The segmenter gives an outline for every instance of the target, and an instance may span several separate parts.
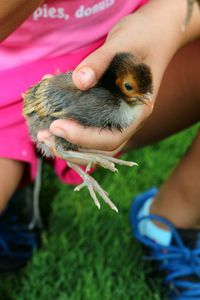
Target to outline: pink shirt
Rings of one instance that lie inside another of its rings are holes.
[[[34,11],[34,12],[17,30],[0,45],[0,69],[1,71],[38,60],[75,53],[82,50],[87,46],[97,41],[106,35],[113,26],[119,20],[124,16],[134,11],[148,0],[85,0],[49,0]]]

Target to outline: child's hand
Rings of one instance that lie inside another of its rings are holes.
[[[183,21],[186,8],[182,0],[175,1],[171,0],[163,2],[162,3],[158,0],[152,0],[145,6],[135,13],[125,18],[118,23],[109,34],[104,45],[86,58],[75,70],[73,74],[73,79],[78,88],[84,90],[95,85],[98,80],[107,67],[114,55],[119,52],[130,52],[140,57],[151,69],[153,74],[154,100],[155,100],[163,74],[171,58],[179,47],[185,42],[184,35],[181,31],[181,26]],[[131,137],[134,133],[142,124],[147,117],[151,114],[153,107],[143,105],[143,112],[135,122],[128,128],[122,132],[105,130],[101,131],[95,128],[84,128],[75,122],[68,120],[56,120],[51,124],[50,131],[54,134],[65,138],[72,143],[79,145],[84,148],[93,149],[103,151],[108,155],[112,155],[118,152]]]

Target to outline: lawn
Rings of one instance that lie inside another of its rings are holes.
[[[152,278],[150,265],[141,259],[143,255],[141,247],[133,240],[129,220],[129,210],[132,199],[139,193],[152,186],[159,186],[165,180],[188,147],[194,137],[197,126],[157,144],[128,154],[125,158],[140,163],[138,168],[119,167],[119,173],[113,174],[106,170],[99,170],[94,174],[101,184],[109,193],[119,210],[118,214],[103,203],[100,212],[88,196],[88,192],[84,189],[78,193],[73,192],[73,187],[59,183],[49,166],[45,166],[43,174],[43,186],[41,196],[41,205],[46,225],[46,229],[43,237],[44,241],[43,247],[36,252],[32,260],[25,269],[18,274],[1,277],[0,284],[0,300],[7,300],[118,300],[161,300],[160,293],[161,286],[159,279]]]

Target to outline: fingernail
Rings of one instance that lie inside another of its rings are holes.
[[[63,137],[65,137],[65,133],[63,129],[56,127],[54,127],[51,131],[53,134],[59,137],[65,138]]]
[[[85,67],[81,69],[76,73],[75,77],[76,76],[79,81],[80,81],[83,86],[83,87],[87,88],[91,86],[95,83],[96,79],[95,73],[91,68]]]

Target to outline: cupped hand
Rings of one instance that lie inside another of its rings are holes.
[[[139,10],[135,13],[124,18],[114,27],[108,35],[105,44],[91,54],[79,64],[73,73],[73,80],[76,86],[82,90],[86,90],[96,84],[108,66],[115,54],[121,52],[129,52],[139,57],[146,64],[151,68],[153,79],[153,102],[155,100],[163,74],[171,58],[178,47],[178,41],[175,42],[175,31],[173,27],[162,23],[160,19],[155,13],[154,0],[153,5],[149,4]],[[127,128],[120,132],[116,130],[101,130],[92,127],[86,128],[74,121],[70,120],[55,120],[50,127],[50,132],[57,136],[65,138],[66,140],[90,151],[100,152],[112,156],[119,152],[127,142],[142,125],[145,120],[152,112],[153,106],[143,105],[141,111],[136,120]],[[48,142],[50,136],[48,131],[38,133],[39,140]]]

